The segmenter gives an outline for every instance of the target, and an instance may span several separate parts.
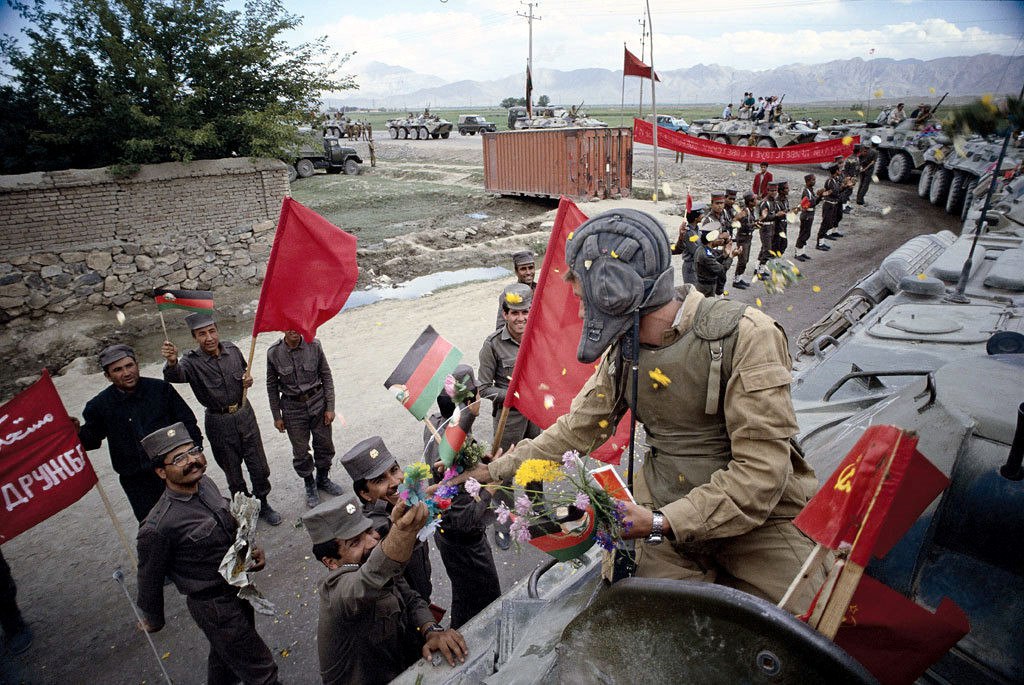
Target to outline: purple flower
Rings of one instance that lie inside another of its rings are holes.
[[[529,522],[524,518],[517,518],[512,523],[510,529],[510,536],[518,543],[528,543],[532,537],[529,531]]]
[[[458,494],[458,486],[452,485],[444,485],[439,487],[435,493],[435,499],[452,499]]]
[[[563,470],[570,475],[575,475],[577,468],[577,460],[579,457],[579,452],[574,450],[570,450],[565,452],[562,456]]]
[[[469,494],[475,499],[479,499],[479,494],[481,489],[481,485],[475,478],[470,478],[465,482],[464,487],[465,491]]]
[[[450,374],[445,377],[444,382],[444,390],[446,394],[450,397],[454,398],[455,394],[455,388],[456,380],[453,375]]]
[[[458,475],[457,469],[453,466],[450,466],[445,472],[442,479],[443,481],[447,481],[452,479]]]
[[[511,512],[506,505],[502,502],[495,510],[496,519],[499,523],[503,524],[507,523],[510,517]]]
[[[531,503],[528,497],[524,495],[518,495],[515,500],[514,506],[516,514],[524,517],[529,516],[531,509]]]
[[[581,510],[586,510],[590,505],[590,499],[588,495],[582,492],[578,492],[575,499],[574,504],[575,507]]]
[[[614,551],[616,546],[615,542],[607,532],[601,530],[596,532],[596,541],[599,546],[608,551]]]
[[[618,523],[622,524],[625,518],[626,508],[625,502],[621,500],[614,500],[613,509],[612,513],[613,517]]]

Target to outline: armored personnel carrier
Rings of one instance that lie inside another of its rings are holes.
[[[885,558],[871,562],[866,573],[920,604],[933,609],[947,596],[967,613],[971,631],[918,681],[929,683],[1018,683],[1024,681],[1024,552],[1024,486],[1019,460],[1024,448],[1024,278],[1024,226],[1015,219],[1002,221],[980,237],[966,289],[967,304],[945,301],[960,274],[973,235],[956,236],[949,231],[915,237],[889,255],[853,287],[826,316],[799,336],[793,393],[800,429],[797,442],[823,483],[869,425],[891,424],[917,433],[920,451],[952,481]],[[462,628],[471,652],[466,663],[454,669],[418,664],[397,679],[398,683],[717,683],[874,682],[873,678],[837,646],[775,606],[728,588],[687,582],[632,578],[607,588],[600,578],[600,561],[593,550],[575,566],[548,561]],[[999,206],[1010,215],[1017,200],[1001,199]]]
[[[718,119],[703,119],[691,124],[688,134],[726,144],[747,146],[752,139],[757,147],[778,147],[813,142],[820,132],[811,122],[799,121],[772,124],[735,119],[726,120]]]
[[[932,203],[938,205],[944,204],[948,213],[964,217],[970,204],[966,199],[973,196],[980,178],[991,171],[997,162],[1002,144],[1002,140],[989,140],[980,136],[975,136],[950,147],[941,160],[942,171],[935,170],[932,175],[934,179],[928,195]],[[1020,163],[1022,156],[1020,149],[1011,147],[1007,151],[1002,167],[1003,171],[1012,169]],[[921,190],[919,183],[919,195]]]
[[[587,115],[582,109],[582,104],[568,109],[561,107],[534,107],[530,118],[518,118],[514,123],[515,129],[564,128],[607,128],[607,123]]]
[[[441,138],[448,139],[454,126],[450,121],[429,113],[426,109],[423,115],[414,116],[410,113],[405,119],[388,119],[386,123],[391,139],[419,139],[424,140],[430,138],[436,139]]]

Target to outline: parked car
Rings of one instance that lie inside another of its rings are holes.
[[[689,128],[689,124],[682,118],[678,118],[667,115],[657,115],[657,122],[659,127],[667,128],[674,131],[687,132]]]
[[[485,117],[478,115],[460,115],[457,124],[458,130],[461,135],[474,135],[479,132],[495,132],[497,128],[495,123],[487,121]]]

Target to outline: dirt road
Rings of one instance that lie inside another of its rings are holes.
[[[480,138],[454,138],[447,140],[377,142],[378,167],[362,176],[318,176],[295,184],[294,195],[378,247],[359,254],[362,268],[400,280],[446,267],[504,263],[515,248],[545,244],[554,204],[492,198],[481,190]],[[0,656],[0,683],[95,682],[117,684],[162,682],[160,671],[143,635],[133,628],[134,618],[122,591],[111,578],[116,567],[131,568],[95,490],[75,505],[2,547],[19,587],[19,602],[37,637],[31,651],[20,657]],[[404,464],[418,459],[421,428],[381,384],[422,328],[431,323],[457,346],[475,366],[480,343],[492,328],[496,294],[510,278],[449,288],[415,301],[388,301],[345,311],[319,330],[338,388],[335,440],[339,453],[368,435],[379,432]],[[272,501],[286,519],[278,528],[261,527],[262,542],[267,551],[267,570],[257,577],[262,590],[279,608],[276,618],[258,618],[259,631],[272,648],[286,683],[318,683],[315,636],[318,600],[314,588],[326,571],[310,557],[309,538],[295,523],[304,510],[301,483],[291,470],[288,440],[273,429],[262,383],[266,349],[276,336],[258,338],[252,396],[272,470]],[[792,341],[801,329],[817,320],[845,290],[893,249],[914,235],[957,227],[952,218],[916,197],[912,186],[873,185],[866,204],[847,217],[842,226],[846,235],[830,253],[812,252],[814,260],[801,267],[807,279],[781,295],[766,295],[760,287],[729,295],[753,304],[760,297],[763,309],[783,323]],[[676,206],[690,189],[696,199],[706,200],[710,190],[730,185],[745,191],[752,178],[740,165],[687,158],[682,165],[663,154],[660,166],[676,197],[657,203],[634,198],[581,205],[587,215],[621,205],[657,212],[673,239],[680,220]],[[152,636],[175,683],[202,683],[208,646],[173,588],[167,588],[167,628]],[[84,364],[54,380],[71,414],[79,415],[86,401],[106,386],[104,377]],[[137,528],[103,448],[89,454],[126,530],[132,538]],[[540,558],[539,554],[495,551],[504,588],[529,572]],[[152,341],[159,324],[138,312],[128,312],[135,326],[124,338]],[[144,375],[160,376],[158,348],[149,342],[139,350]],[[447,605],[450,587],[434,552],[435,602]],[[636,186],[650,178],[652,157],[646,147],[635,154]],[[218,300],[240,303],[232,312],[241,317],[258,292],[218,293]],[[180,319],[168,324],[177,345],[186,346],[190,339]],[[775,169],[796,190],[806,168]],[[490,416],[483,412],[476,433],[484,439],[490,438]],[[490,236],[446,235],[487,224]],[[211,459],[210,474],[225,492],[225,479]],[[194,408],[200,407],[185,387],[182,393]],[[71,319],[60,321],[61,328],[83,324]],[[127,585],[134,596],[135,584],[129,569]],[[338,480],[351,487],[339,466]],[[235,342],[247,350],[247,337]],[[487,213],[486,220],[466,216]]]

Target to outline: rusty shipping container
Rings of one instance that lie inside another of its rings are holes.
[[[632,174],[632,129],[628,127],[609,128],[565,128],[509,131],[483,134],[485,189],[499,194],[556,198],[562,195],[578,200],[600,199],[624,197],[630,194]]]

